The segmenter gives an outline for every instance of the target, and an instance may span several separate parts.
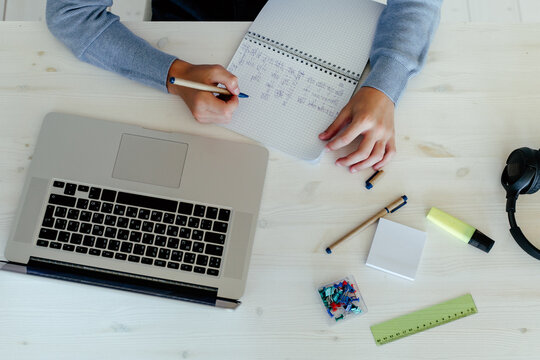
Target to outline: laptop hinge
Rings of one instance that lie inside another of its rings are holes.
[[[93,267],[58,261],[35,257],[30,257],[26,270],[27,274],[35,275],[87,284],[163,297],[173,299],[226,308],[235,308],[241,303],[236,300],[217,298],[217,288],[209,287],[163,279]]]

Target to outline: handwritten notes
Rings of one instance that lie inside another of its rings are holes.
[[[324,143],[318,139],[318,135],[332,122],[352,95],[356,84],[316,64],[266,44],[261,43],[246,36],[239,47],[228,68],[234,74],[238,76],[241,90],[251,97],[241,101],[231,123],[226,127],[273,147],[305,160],[317,160],[324,148]]]

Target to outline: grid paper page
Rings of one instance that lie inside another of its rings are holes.
[[[356,84],[327,73],[320,69],[301,63],[302,59],[276,51],[250,39],[244,39],[227,69],[239,77],[241,90],[251,97],[247,99],[241,99],[240,104],[233,116],[233,121],[225,127],[252,138],[270,147],[275,148],[298,158],[309,161],[318,160],[326,143],[318,139],[318,135],[332,122],[352,95]]]
[[[316,161],[322,153],[325,144],[317,136],[329,126],[352,95],[367,61],[378,18],[384,6],[369,0],[338,0],[334,2],[319,0],[269,0],[249,30],[230,63],[228,69],[239,78],[241,91],[248,94],[251,98],[242,100],[230,123],[225,127],[303,160]]]

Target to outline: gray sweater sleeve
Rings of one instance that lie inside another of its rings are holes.
[[[166,82],[167,74],[172,63],[176,58],[153,47],[146,41],[136,36],[119,21],[119,17],[107,11],[107,7],[112,6],[112,0],[47,0],[46,17],[48,27],[52,34],[65,44],[79,59],[105,69],[113,71],[134,80],[161,90],[167,93]]]
[[[380,17],[371,51],[370,58],[371,71],[362,86],[374,87],[384,93],[396,104],[403,92],[410,77],[418,73],[424,64],[431,41],[439,22],[442,0],[388,0],[387,5]]]

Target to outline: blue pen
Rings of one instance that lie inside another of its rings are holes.
[[[170,83],[175,85],[180,86],[186,87],[198,90],[211,92],[231,96],[235,95],[224,88],[206,84],[191,81],[183,79],[179,79],[172,77],[169,80]],[[243,93],[239,93],[238,96],[240,98],[248,98],[249,96]]]

